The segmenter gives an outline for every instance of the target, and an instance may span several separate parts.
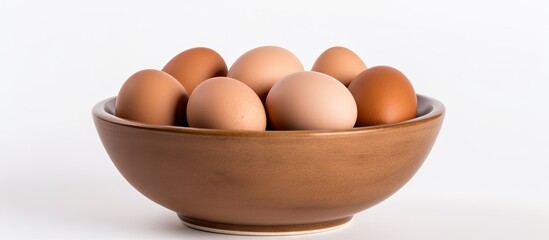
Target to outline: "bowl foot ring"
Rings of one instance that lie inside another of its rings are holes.
[[[182,216],[178,214],[179,217],[184,225],[190,228],[203,231],[223,234],[240,235],[263,236],[272,236],[293,235],[317,233],[336,229],[344,226],[352,220],[352,216],[334,220],[323,222],[292,225],[238,225],[218,223],[195,219]]]

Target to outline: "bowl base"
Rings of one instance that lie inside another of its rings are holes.
[[[295,235],[316,233],[336,229],[348,224],[352,218],[352,216],[324,222],[292,225],[238,225],[219,223],[205,221],[186,217],[179,214],[178,215],[184,225],[190,228],[203,231],[223,234],[238,235],[263,236],[272,236]]]

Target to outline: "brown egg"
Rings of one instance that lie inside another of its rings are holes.
[[[356,121],[357,115],[357,107],[353,97],[346,87],[333,77],[319,72],[298,72],[287,76],[275,84],[270,91],[266,100],[266,106],[268,117],[273,128],[279,130],[318,130],[349,129],[353,127]]]
[[[312,67],[312,71],[322,72],[331,76],[335,78],[341,82],[347,87],[356,76],[367,68],[363,61],[360,58],[360,57],[350,50],[346,48],[342,47],[332,47],[323,52],[317,59]]]
[[[187,110],[187,116],[190,127],[235,130],[265,130],[266,126],[266,114],[262,102],[252,89],[245,84],[237,80],[226,77],[217,77],[206,80],[196,87],[189,99]]]
[[[188,95],[184,87],[174,78],[170,75],[162,71],[149,69],[138,72],[134,74],[124,83],[119,92],[115,106],[115,115],[122,118],[148,124],[167,125],[186,125],[185,110],[188,98]]]
[[[264,101],[271,87],[278,81],[291,73],[303,71],[303,67],[298,58],[292,53],[284,48],[273,46],[263,46],[251,50],[239,57],[231,67],[227,76],[243,82],[252,88],[263,101]]]
[[[396,69],[386,66],[377,66],[368,69],[359,74],[351,83],[348,87],[357,103],[358,111],[358,116],[356,126],[367,126],[400,122],[410,119],[415,118],[417,110],[417,100],[414,88],[406,76]]]
[[[203,81],[210,78],[227,75],[227,66],[224,60],[218,53],[211,49],[202,47],[197,47],[182,52],[169,61],[162,70],[177,79],[185,88],[190,95],[195,87]]]

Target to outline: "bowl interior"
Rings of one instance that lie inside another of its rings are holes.
[[[115,116],[115,107],[116,97],[109,98],[98,104],[94,109],[94,113],[100,118],[110,122],[133,127],[151,129],[162,131],[178,132],[182,132],[198,134],[241,135],[262,135],[260,136],[281,134],[285,135],[292,134],[298,135],[305,134],[328,134],[361,131],[372,131],[397,126],[404,126],[410,124],[414,124],[444,114],[445,109],[443,104],[437,100],[421,95],[417,95],[418,107],[416,117],[409,120],[397,123],[379,125],[363,127],[355,127],[350,129],[338,130],[291,130],[293,131],[283,130],[253,131],[241,130],[231,130],[209,129],[187,127],[163,125],[156,125],[146,124],[124,119]]]

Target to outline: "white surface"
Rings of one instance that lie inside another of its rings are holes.
[[[344,45],[359,54],[369,66],[385,64],[399,68],[410,78],[418,93],[434,97],[445,103],[448,112],[439,138],[430,156],[418,173],[401,191],[381,204],[357,215],[350,225],[332,232],[287,238],[296,239],[549,239],[549,147],[549,26],[549,7],[542,1],[459,1],[453,3],[434,1],[302,1],[298,3],[222,1],[183,1],[144,3],[129,1],[91,1],[84,3],[52,1],[2,1],[0,9],[0,239],[30,238],[81,239],[237,239],[241,237],[211,234],[188,229],[182,225],[174,214],[146,199],[125,182],[108,158],[95,132],[90,112],[93,105],[103,99],[115,95],[125,79],[133,73],[143,68],[161,68],[172,56],[190,47],[205,46],[215,49],[231,64],[241,54],[251,48],[268,44],[283,46],[294,52],[308,69],[323,50],[334,45]]]

